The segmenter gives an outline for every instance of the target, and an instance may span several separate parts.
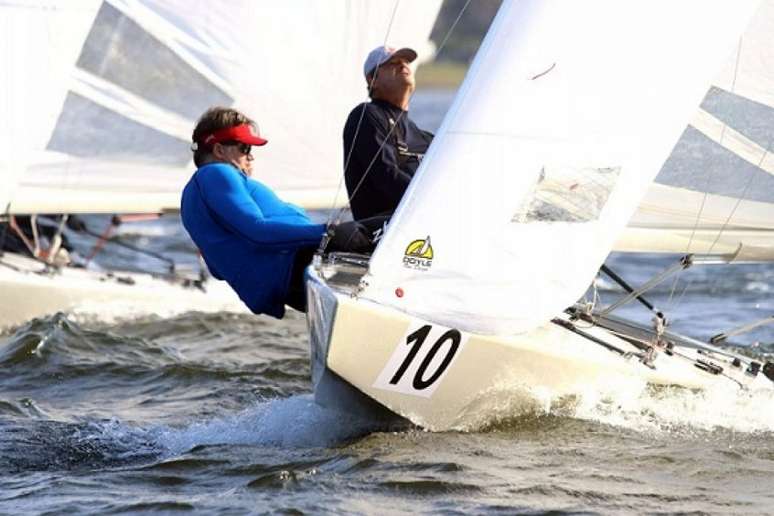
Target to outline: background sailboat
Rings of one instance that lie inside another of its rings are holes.
[[[739,260],[771,260],[774,247],[774,157],[771,151],[774,140],[774,91],[774,2],[763,1],[720,72],[713,80],[699,108],[670,155],[615,248],[619,250],[732,255]]]
[[[233,105],[256,119],[271,142],[257,159],[258,177],[286,199],[306,207],[331,207],[341,178],[341,126],[349,110],[367,96],[361,70],[363,56],[385,39],[416,47],[426,58],[433,52],[427,40],[441,0],[397,8],[391,1],[277,2],[232,1],[221,3],[139,0],[70,0],[62,1],[0,2],[0,54],[5,72],[0,97],[0,201],[4,215],[51,213],[157,213],[178,209],[180,190],[192,171],[190,134],[198,116],[211,105]],[[45,294],[24,295],[23,285],[33,274],[4,267],[2,285],[4,303],[19,305],[21,299],[30,299],[29,307],[14,317],[15,322],[57,308],[36,303]],[[183,310],[197,294],[173,290],[164,299]],[[60,310],[72,305],[65,298],[89,298],[88,287],[82,294],[62,296]],[[55,274],[43,290],[58,288]],[[224,302],[216,302],[211,309],[222,309]],[[88,275],[81,275],[75,281],[82,284]],[[116,285],[115,296],[126,289]],[[201,309],[209,296],[201,295]],[[145,296],[132,295],[134,302]]]

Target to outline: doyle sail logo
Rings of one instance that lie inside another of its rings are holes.
[[[427,270],[431,267],[434,254],[429,234],[426,239],[420,239],[412,241],[406,248],[403,259],[404,267],[420,270]]]

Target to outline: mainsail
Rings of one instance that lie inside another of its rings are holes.
[[[684,132],[626,230],[616,245],[616,249],[626,251],[654,251],[728,255],[733,259],[774,259],[774,125],[774,0],[765,0],[760,6],[722,71],[712,82],[698,112]]]
[[[362,296],[435,322],[482,333],[526,332],[554,316],[581,297],[661,167],[725,57],[734,46],[756,6],[754,0],[621,2],[616,0],[546,2],[505,0],[438,134],[371,261]],[[417,239],[428,243],[424,256],[417,256]]]
[[[210,105],[231,105],[254,117],[271,143],[256,154],[256,176],[289,200],[307,206],[331,206],[342,175],[341,128],[349,110],[367,97],[361,64],[368,51],[381,43],[412,46],[427,58],[432,51],[428,40],[441,0],[397,4],[391,0],[363,0],[255,2],[248,0],[209,2],[178,0],[0,0],[0,55],[4,78],[0,93],[0,211],[13,213],[152,212],[178,208],[180,191],[192,170],[190,136],[197,117]]]

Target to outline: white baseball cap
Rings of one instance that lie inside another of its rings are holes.
[[[364,74],[366,77],[373,72],[376,67],[383,64],[394,56],[402,57],[410,63],[414,61],[417,57],[417,53],[412,48],[405,48],[397,49],[387,46],[380,46],[371,51],[365,61],[364,66]]]

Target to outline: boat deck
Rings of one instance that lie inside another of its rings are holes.
[[[365,255],[350,253],[328,253],[330,254],[315,258],[315,266],[321,276],[330,287],[338,292],[345,293],[350,295],[356,292],[360,284],[360,281],[367,271],[368,267],[369,255]]]

